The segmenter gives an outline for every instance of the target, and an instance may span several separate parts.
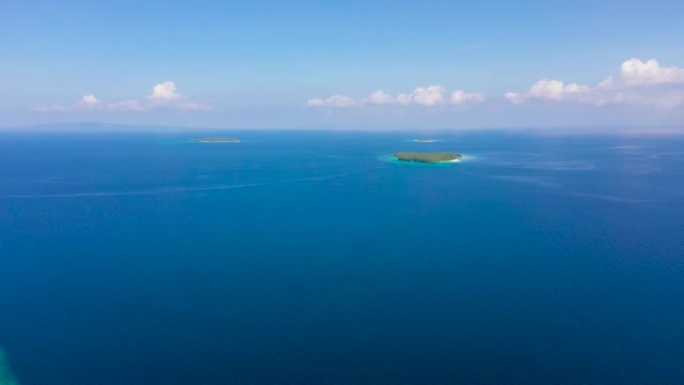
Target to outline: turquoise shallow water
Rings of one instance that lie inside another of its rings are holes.
[[[0,385],[15,385],[17,384],[15,375],[13,374],[11,369],[6,361],[6,359],[4,351],[0,349]]]
[[[412,143],[402,134],[232,131],[243,143],[206,146],[188,140],[218,134],[0,134],[0,320],[0,341],[12,371],[23,385],[100,384],[381,384],[520,383],[679,384],[684,376],[684,177],[684,141],[678,137],[563,136],[495,133],[444,134],[437,143]],[[382,161],[393,152],[426,149],[466,153],[463,163],[433,166]]]

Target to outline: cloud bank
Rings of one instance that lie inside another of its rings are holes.
[[[365,98],[357,99],[348,96],[340,95],[334,95],[324,99],[319,98],[315,98],[308,100],[308,106],[313,107],[340,107],[340,108],[361,106],[384,105],[415,105],[427,107],[445,105],[460,105],[480,103],[485,99],[483,95],[475,93],[470,93],[460,90],[456,90],[448,94],[444,87],[437,85],[433,85],[426,87],[417,87],[410,93],[404,93],[394,96],[379,90],[373,92]]]
[[[309,107],[326,109],[335,108],[344,109],[383,106],[410,106],[430,108],[444,106],[461,106],[456,110],[461,110],[470,106],[483,103],[487,100],[493,100],[492,110],[496,110],[496,103],[503,101],[518,105],[544,102],[549,103],[574,103],[598,107],[611,105],[634,106],[643,106],[657,109],[678,111],[677,108],[684,107],[684,68],[673,66],[664,66],[654,59],[643,61],[633,57],[621,64],[614,73],[595,85],[580,84],[554,79],[543,79],[538,81],[525,91],[513,91],[487,99],[481,93],[458,90],[449,91],[441,85],[431,85],[423,87],[417,87],[410,92],[391,94],[379,89],[361,98],[338,94],[323,98],[313,98],[306,101]],[[186,96],[178,91],[174,81],[164,81],[153,86],[149,94],[141,97],[114,101],[105,101],[92,94],[85,95],[79,100],[70,104],[57,104],[35,109],[43,112],[66,111],[202,111],[211,109],[209,104]]]
[[[534,84],[528,91],[520,93],[516,92],[508,92],[503,96],[514,104],[520,104],[532,101],[570,101],[600,106],[620,104],[649,106],[663,108],[673,108],[684,106],[684,69],[676,67],[664,67],[655,59],[644,61],[634,58],[623,62],[618,72],[594,86],[571,83],[566,84],[562,81],[543,79]]]
[[[93,94],[83,96],[81,100],[70,105],[58,104],[46,107],[38,107],[38,111],[46,112],[88,110],[125,111],[177,110],[184,111],[197,111],[210,110],[210,106],[205,103],[193,100],[179,93],[176,89],[175,83],[171,81],[166,81],[155,85],[152,89],[152,93],[144,99],[129,99],[121,101],[109,103],[103,103]]]

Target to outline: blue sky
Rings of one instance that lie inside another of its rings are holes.
[[[209,1],[118,1],[114,2],[9,0],[0,4],[0,126],[57,122],[93,121],[142,124],[174,124],[236,128],[321,126],[435,128],[549,126],[684,125],[684,1],[522,1],[486,0],[474,2],[434,1],[259,1],[241,2]]]

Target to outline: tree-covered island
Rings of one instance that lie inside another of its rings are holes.
[[[458,161],[462,158],[462,154],[451,152],[398,152],[393,154],[395,158],[401,161],[414,162],[429,163],[433,163],[454,162]]]
[[[200,138],[191,140],[194,142],[203,143],[236,143],[241,141],[237,138],[229,138],[214,137],[210,138]]]

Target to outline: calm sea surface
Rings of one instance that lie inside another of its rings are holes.
[[[684,137],[595,136],[470,133],[436,135],[437,143],[411,143],[411,134],[377,134],[305,132],[232,132],[244,140],[237,144],[201,144],[188,141],[194,137],[224,135],[215,133],[188,134],[0,134],[0,345],[6,357],[0,357],[0,383],[29,385],[456,384],[684,384]],[[432,166],[393,163],[386,155],[399,150],[455,150],[467,155],[460,164]]]

